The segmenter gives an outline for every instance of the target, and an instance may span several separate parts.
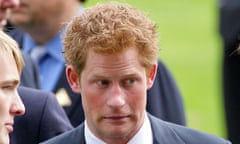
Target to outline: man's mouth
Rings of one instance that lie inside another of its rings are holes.
[[[5,126],[7,129],[9,133],[13,132],[14,128],[13,127],[14,124],[10,122],[11,123],[6,123]]]

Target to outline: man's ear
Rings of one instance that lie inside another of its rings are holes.
[[[69,84],[72,90],[77,93],[80,93],[80,81],[79,81],[80,79],[73,66],[71,65],[70,65],[66,67],[66,76]]]
[[[148,74],[147,87],[149,90],[152,86],[154,82],[157,72],[157,63],[154,63],[150,69],[149,73]]]

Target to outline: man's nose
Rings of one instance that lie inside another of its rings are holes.
[[[12,101],[14,101],[12,104],[10,112],[11,110],[11,114],[19,116],[24,114],[25,112],[25,107],[21,99],[18,94],[17,94],[16,98]]]
[[[2,0],[1,8],[4,9],[17,7],[19,5],[20,1],[21,0]]]
[[[109,93],[107,103],[108,106],[113,107],[120,107],[124,106],[126,102],[125,100],[125,96],[124,92],[121,88],[120,86],[113,86]]]

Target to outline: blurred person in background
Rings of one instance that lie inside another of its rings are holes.
[[[20,82],[20,76],[24,62],[19,49],[16,42],[12,39],[6,34],[2,31],[0,31],[0,68],[1,66],[0,73],[0,144],[9,144],[9,133],[13,132],[14,128],[14,117],[17,116],[23,115],[25,112],[25,108],[20,97],[19,96],[17,89]]]
[[[18,86],[20,82],[20,76],[24,62],[21,56],[21,53],[17,46],[16,42],[14,41],[1,31],[0,32],[0,60],[1,58],[0,63],[1,67],[0,72],[0,124],[0,144],[9,144],[9,133],[11,133],[14,129],[13,130],[14,122],[14,117],[17,116],[23,115],[25,112],[25,108],[18,94],[17,89]],[[19,2],[18,0],[0,0],[0,29],[2,30],[3,28],[6,24],[7,13],[7,9],[17,6]]]
[[[62,49],[61,37],[64,30],[64,24],[76,15],[77,15],[83,11],[82,0],[72,0],[64,1],[54,0],[50,0],[46,3],[45,1],[39,0],[23,0],[18,7],[12,10],[9,19],[10,23],[14,25],[10,27],[9,35],[13,36],[18,42],[21,48],[22,52],[29,55],[36,63],[38,69],[39,77],[40,89],[50,92],[54,92],[59,103],[64,109],[67,114],[69,119],[74,127],[83,121],[84,117],[81,105],[81,100],[78,94],[73,93],[67,83],[64,69],[65,63],[61,52],[63,48]],[[42,53],[42,57],[37,59],[39,53]],[[17,29],[14,29],[16,25]]]
[[[10,137],[10,144],[37,144],[42,141],[46,140],[64,132],[68,130],[73,129],[65,113],[62,108],[58,104],[54,95],[53,94],[29,88],[22,87],[16,88],[20,82],[19,78],[22,70],[26,74],[27,82],[30,82],[33,75],[31,70],[34,69],[31,64],[31,59],[28,59],[28,55],[23,55],[24,59],[22,58],[20,49],[15,41],[7,35],[0,31],[0,56],[1,59],[0,62],[1,67],[0,72],[0,94],[1,92],[0,101],[0,118],[0,144],[9,144],[9,138],[8,133],[11,132]],[[7,13],[10,9],[19,6],[19,0],[0,0],[0,29],[3,30],[5,29],[6,21],[8,15]],[[23,67],[23,59],[27,65]],[[19,117],[13,117],[17,115]]]
[[[240,41],[240,18],[239,20],[240,12],[240,0],[220,0],[220,22],[220,32],[223,42],[224,53],[223,58],[223,83],[224,99],[225,113],[226,117],[227,135],[230,140],[235,144],[239,144],[240,142],[240,90],[239,86],[240,78],[240,55],[235,51],[239,47]]]

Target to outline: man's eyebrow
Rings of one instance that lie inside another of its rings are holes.
[[[98,78],[105,78],[110,76],[107,74],[102,74],[96,73],[91,75],[93,76],[91,77]],[[123,75],[125,77],[137,76],[139,74],[134,72],[130,72]]]
[[[19,80],[15,79],[10,80],[0,81],[0,85],[5,84],[9,84],[18,85],[19,84]]]

